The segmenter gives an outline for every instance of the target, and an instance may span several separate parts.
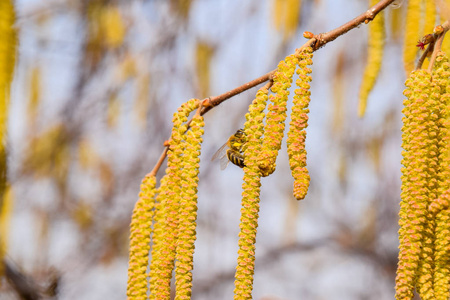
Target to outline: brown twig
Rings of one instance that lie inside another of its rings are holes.
[[[441,49],[442,44],[445,34],[450,28],[450,23],[448,20],[443,23],[435,27],[433,34],[428,34],[423,37],[419,42],[417,46],[422,47],[427,44],[429,44],[427,48],[424,52],[419,59],[417,64],[416,69],[417,70],[421,69],[425,59],[430,56],[428,70],[430,72],[431,72],[438,53]]]
[[[440,27],[439,28],[440,33],[435,33],[437,36],[435,42],[435,44],[434,49],[430,58],[430,62],[428,67],[428,71],[431,72],[435,62],[437,55],[441,50],[442,43],[445,35],[446,33],[450,28],[450,23],[447,19],[443,24],[437,26],[436,28]]]
[[[158,160],[158,161],[152,170],[149,174],[151,176],[156,176],[157,173],[159,169],[163,163],[167,155],[167,154],[169,147],[170,146],[165,146],[165,147]]]
[[[358,16],[352,20],[344,24],[337,28],[326,33],[322,33],[315,37],[316,41],[313,47],[314,51],[322,47],[326,44],[334,40],[338,37],[357,27],[364,22],[366,24],[373,20],[376,15],[390,5],[394,0],[383,0],[380,1],[364,13]]]
[[[4,259],[1,263],[5,264],[4,265],[5,276],[10,284],[22,300],[37,300],[42,298],[39,292],[39,288],[33,280],[32,278],[22,273],[18,269],[11,261]]]
[[[304,44],[300,48],[296,49],[296,53],[300,53],[305,47],[312,47],[313,51],[315,51],[324,46],[328,43],[343,35],[349,31],[357,27],[363,23],[367,24],[374,19],[376,15],[390,5],[395,0],[381,0],[365,12],[352,20],[328,32],[315,35]],[[266,81],[270,80],[276,69],[275,69],[251,81],[218,96],[210,97],[203,100],[203,107],[201,111],[201,115],[204,115],[214,107],[231,98]],[[157,163],[151,172],[155,176],[163,162],[167,153],[168,146],[166,146]]]
[[[430,52],[433,52],[434,48],[434,46],[435,42],[433,41],[431,42],[430,42],[425,50],[419,59],[417,65],[416,70],[422,69],[420,68],[422,67],[424,60],[425,62],[426,57],[428,57]]]

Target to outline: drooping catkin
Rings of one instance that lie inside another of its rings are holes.
[[[291,37],[295,32],[298,26],[301,8],[302,0],[274,0],[272,10],[273,14],[273,18],[276,29],[283,32],[283,38],[286,40]]]
[[[417,41],[421,38],[420,28],[421,10],[421,0],[409,0],[407,7],[406,19],[404,27],[405,28],[404,39],[403,54],[404,66],[406,74],[408,74],[414,69],[415,65],[415,60],[418,52],[418,48],[416,46]]]
[[[252,299],[253,278],[255,259],[255,245],[258,222],[260,191],[262,171],[259,167],[258,162],[258,157],[261,147],[261,139],[264,129],[263,121],[265,116],[264,111],[268,97],[268,90],[266,86],[257,91],[256,97],[250,106],[249,111],[246,115],[246,121],[244,125],[244,130],[247,138],[246,147],[244,151],[245,160],[243,189],[239,239],[238,244],[239,248],[235,278],[235,294],[234,299]]]
[[[8,107],[10,86],[12,81],[15,62],[17,39],[17,33],[14,26],[15,20],[14,2],[11,0],[2,0],[0,3],[0,34],[1,38],[0,43],[0,143],[4,144],[6,133]]]
[[[434,28],[436,24],[437,13],[436,8],[436,2],[434,1],[429,1],[425,0],[423,1],[424,9],[424,15],[423,30],[423,34],[428,34],[432,33]]]
[[[450,93],[450,65],[447,57],[444,52],[439,52],[436,58],[435,69],[433,76],[434,81],[439,88],[440,96],[440,100],[434,108],[438,115],[438,125],[439,129],[438,136],[438,149],[437,188],[436,195],[429,207],[429,212],[435,216],[434,266],[433,274],[434,294],[434,299],[440,300],[449,299],[450,295],[449,288],[450,264],[450,238],[449,234],[450,230],[450,212],[448,209],[448,205],[450,198],[450,126]],[[434,210],[436,204],[440,210]]]
[[[130,240],[129,259],[128,276],[127,295],[128,299],[138,300],[142,299],[143,300],[147,299],[147,293],[148,289],[147,280],[147,268],[149,261],[150,241],[151,229],[152,223],[156,189],[156,179],[154,175],[146,175],[141,184],[141,189],[139,195],[139,199],[136,203],[133,212],[130,228]]]
[[[176,259],[175,280],[176,291],[175,300],[191,299],[192,283],[193,257],[194,253],[194,243],[196,239],[197,199],[197,191],[199,176],[199,171],[200,155],[204,123],[203,117],[198,114],[194,116],[190,125],[190,129],[186,134],[186,145],[183,157],[183,170],[181,180],[181,200],[179,210],[179,219],[178,238],[176,248]]]
[[[424,70],[413,71],[407,80],[404,94],[407,98],[404,102],[402,136],[403,157],[401,202],[400,206],[399,235],[400,240],[399,251],[399,258],[396,281],[396,299],[412,299],[416,281],[420,275],[419,287],[426,296],[432,293],[432,286],[428,283],[423,281],[431,268],[428,258],[432,256],[432,236],[433,226],[428,221],[430,216],[427,210],[429,203],[429,198],[435,188],[436,178],[435,170],[437,166],[436,157],[436,127],[437,115],[433,112],[436,101],[432,85],[431,74]],[[424,260],[419,268],[420,259]]]
[[[295,94],[293,98],[293,105],[289,130],[287,137],[287,150],[289,158],[290,167],[294,181],[294,186],[293,191],[294,197],[298,200],[304,199],[308,190],[310,179],[309,173],[306,167],[306,152],[305,148],[306,130],[309,110],[308,108],[310,100],[310,87],[311,75],[310,77],[311,69],[307,67],[312,64],[312,59],[313,53],[311,48],[307,48],[299,54],[298,62],[299,68],[296,70],[299,77],[296,82],[298,88],[295,90]]]
[[[170,299],[170,285],[176,252],[176,245],[178,236],[179,214],[179,210],[181,198],[181,181],[183,170],[182,166],[186,143],[184,134],[187,129],[186,122],[189,114],[199,106],[199,100],[195,99],[191,99],[180,107],[173,117],[173,127],[167,154],[167,165],[166,174],[161,180],[161,184],[158,192],[154,228],[152,255],[150,270],[150,299]]]
[[[359,117],[363,117],[365,113],[367,105],[367,101],[369,94],[373,88],[380,72],[383,58],[383,53],[385,34],[384,16],[384,12],[382,11],[375,17],[373,21],[369,23],[368,50],[368,59],[363,76],[359,94],[359,102],[358,113]],[[378,0],[371,0],[370,5],[372,6],[379,2]]]
[[[14,7],[14,1],[10,0],[2,0],[0,3],[0,88],[0,222],[2,226],[2,233],[4,233],[11,212],[9,208],[10,202],[6,197],[7,185],[7,161],[6,138],[8,118],[9,108],[9,101],[10,88],[13,77],[15,62],[17,39],[17,33],[14,26],[16,17]],[[0,260],[1,262],[6,251],[6,234],[0,237]],[[0,276],[3,275],[3,263],[0,263]]]
[[[427,139],[425,140],[426,156],[426,161],[427,167],[426,171],[427,191],[425,204],[427,208],[431,201],[437,197],[438,157],[438,146],[439,124],[440,90],[435,77],[435,72],[432,73],[433,77],[429,83],[429,91],[428,100],[426,104],[427,109],[424,115],[426,121]],[[417,272],[417,276],[416,289],[422,299],[427,300],[435,299],[433,283],[434,259],[435,227],[435,220],[433,215],[427,209],[425,215],[426,222],[424,225],[421,255]]]
[[[266,118],[266,123],[264,129],[264,136],[260,154],[259,155],[259,166],[263,171],[263,176],[271,175],[274,171],[276,166],[276,159],[281,146],[282,141],[284,134],[288,96],[290,87],[292,82],[292,77],[295,71],[298,60],[297,56],[293,54],[286,57],[285,60],[280,62],[276,71],[273,76],[273,85],[270,90],[275,94],[270,94],[269,98],[272,103],[268,107],[268,112]]]

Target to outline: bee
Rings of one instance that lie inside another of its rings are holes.
[[[218,149],[216,153],[213,155],[212,160],[220,158],[220,162],[221,170],[224,170],[228,165],[230,161],[237,166],[242,168],[245,166],[243,153],[246,141],[246,137],[243,129],[238,129],[236,133],[232,135],[224,145]]]

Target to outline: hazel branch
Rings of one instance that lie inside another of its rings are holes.
[[[376,15],[390,5],[395,0],[382,0],[370,8],[365,12],[348,22],[328,32],[315,35],[295,51],[298,55],[304,48],[309,47],[313,48],[313,52],[317,50],[353,29],[356,28],[363,23],[367,24],[374,19]],[[201,115],[205,114],[213,108],[219,105],[223,102],[237,95],[271,79],[276,70],[276,69],[263,75],[229,91],[220,95],[207,98],[202,101],[202,106]],[[167,145],[157,163],[151,172],[155,176],[163,162],[167,153],[168,147]]]
[[[433,34],[437,35],[433,52],[431,56],[429,65],[428,70],[430,73],[434,65],[436,58],[438,54],[441,50],[442,43],[445,35],[446,33],[450,28],[450,22],[447,20],[442,24],[435,27],[435,33]]]
[[[450,28],[450,23],[448,20],[443,23],[435,27],[433,34],[428,34],[419,40],[417,46],[420,47],[423,51],[423,47],[428,44],[427,48],[421,56],[418,61],[416,69],[417,70],[421,69],[423,64],[424,60],[431,55],[430,62],[428,67],[428,71],[431,72],[438,53],[441,49],[442,44],[445,34]]]

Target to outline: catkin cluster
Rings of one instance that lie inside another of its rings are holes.
[[[166,173],[161,180],[160,185],[156,190],[152,177],[144,179],[141,189],[140,199],[137,204],[132,219],[130,245],[130,267],[128,283],[128,299],[146,299],[148,288],[146,272],[149,258],[149,245],[152,223],[153,227],[150,270],[150,299],[170,299],[172,273],[175,267],[175,278],[176,290],[175,299],[190,299],[196,222],[197,213],[197,190],[199,170],[199,159],[204,123],[199,110],[192,119],[188,130],[187,120],[190,113],[199,107],[199,100],[191,99],[180,107],[173,117],[173,127],[167,154],[168,159]]]
[[[130,264],[128,284],[128,299],[142,299],[146,297],[148,284],[146,276],[151,237],[151,253],[149,289],[150,299],[170,299],[172,274],[175,268],[175,299],[191,299],[194,244],[196,237],[197,193],[200,147],[202,139],[204,123],[198,109],[191,121],[189,131],[187,122],[189,114],[199,106],[199,100],[192,99],[180,107],[173,117],[173,127],[168,149],[166,174],[161,180],[159,188],[155,189],[155,176],[145,178],[141,187],[140,199],[136,205],[132,219],[130,242]],[[245,136],[245,145],[239,148],[240,155],[245,159],[243,185],[241,219],[240,225],[238,259],[235,278],[235,299],[251,299],[255,259],[255,247],[259,208],[261,177],[270,175],[275,169],[275,163],[278,151],[281,147],[286,117],[286,106],[293,75],[298,63],[299,67],[297,74],[299,75],[288,137],[288,151],[292,170],[295,181],[294,193],[298,199],[305,197],[309,182],[309,176],[306,169],[305,132],[308,116],[310,70],[307,66],[312,64],[312,48],[307,48],[297,54],[291,55],[279,64],[272,81],[258,91],[254,101],[250,105],[243,131]],[[265,111],[269,97],[272,104],[268,107],[267,117]],[[269,87],[273,93],[269,95]]]
[[[288,151],[292,170],[295,181],[294,193],[297,199],[305,197],[309,182],[309,177],[306,167],[306,153],[304,145],[306,135],[307,117],[310,92],[309,87],[311,69],[307,66],[312,64],[312,48],[307,48],[298,54],[288,56],[285,61],[280,63],[273,79],[271,90],[274,94],[268,95],[270,84],[266,85],[257,92],[256,97],[249,108],[244,126],[246,141],[243,154],[245,161],[242,200],[241,220],[240,225],[238,258],[235,279],[235,299],[251,299],[255,259],[255,246],[259,208],[261,177],[270,175],[275,169],[275,161],[282,142],[286,116],[286,104],[293,75],[298,63],[299,67],[297,73],[300,77],[297,81],[298,88],[295,92],[294,101],[288,138]],[[264,112],[269,98],[272,103],[268,108],[267,117]],[[266,125],[263,124],[266,117]]]
[[[432,74],[424,70],[413,71],[407,80],[404,94],[407,98],[404,102],[402,136],[403,157],[401,202],[400,206],[399,235],[400,239],[399,252],[399,259],[396,282],[396,299],[412,299],[416,290],[422,299],[449,299],[449,251],[450,239],[448,235],[449,229],[448,192],[450,187],[449,180],[449,127],[448,118],[450,65],[442,51],[437,58],[435,69]]]

